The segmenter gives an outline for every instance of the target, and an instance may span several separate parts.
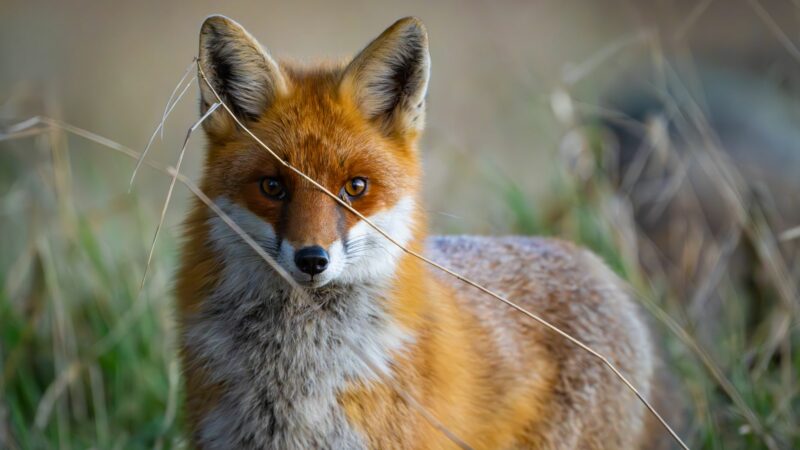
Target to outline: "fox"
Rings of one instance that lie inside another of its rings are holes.
[[[451,449],[619,449],[656,448],[665,442],[665,434],[636,397],[596,358],[562,336],[412,255],[414,251],[518,303],[608,358],[647,399],[666,395],[658,380],[660,362],[649,326],[624,283],[595,254],[563,240],[533,237],[429,236],[422,199],[425,190],[419,142],[423,130],[431,63],[428,34],[421,20],[411,17],[399,19],[350,60],[307,64],[276,58],[237,22],[220,15],[209,16],[201,25],[198,58],[201,112],[207,145],[199,188],[253,241],[249,243],[205,203],[194,202],[185,218],[176,286],[176,306],[189,442],[198,449]],[[267,152],[262,143],[289,165],[307,175],[361,214],[361,218]],[[277,267],[258,254],[252,243],[269,255]]]

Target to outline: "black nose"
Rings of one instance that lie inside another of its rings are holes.
[[[295,252],[295,263],[300,270],[310,275],[315,275],[321,273],[326,269],[329,262],[329,257],[327,252],[321,246],[309,246],[301,249]]]

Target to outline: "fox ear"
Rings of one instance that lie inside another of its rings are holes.
[[[203,73],[198,75],[201,95],[201,114],[205,113],[211,105],[219,101],[203,78],[203,74],[216,92],[242,122],[255,119],[264,112],[275,98],[286,93],[287,86],[278,65],[255,39],[239,23],[220,15],[215,15],[207,18],[202,25],[199,40],[199,63]],[[229,132],[234,124],[226,112],[220,108],[204,122],[205,129],[212,134]]]
[[[397,21],[372,42],[354,58],[345,70],[342,80],[341,88],[343,95],[350,95],[365,116],[376,123],[388,134],[407,134],[421,131],[424,127],[425,99],[429,79],[430,63],[427,33],[423,24],[419,19],[408,17]]]

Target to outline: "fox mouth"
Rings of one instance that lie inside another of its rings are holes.
[[[302,274],[293,276],[294,279],[301,287],[314,289],[323,287],[329,284],[333,281],[333,278],[325,276],[325,273],[319,273],[321,274],[312,275]]]
[[[269,270],[282,278],[291,277],[288,281],[293,282],[303,288],[312,289],[320,288],[330,284],[336,279],[336,271],[329,269],[319,273],[313,274],[304,273],[295,266],[291,261],[287,261],[278,254],[275,258],[280,268],[282,273],[278,273],[272,268]]]

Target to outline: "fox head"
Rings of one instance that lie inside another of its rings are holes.
[[[404,245],[413,240],[420,213],[415,201],[419,187],[420,169],[417,141],[423,127],[430,62],[427,33],[421,21],[409,17],[396,22],[347,63],[305,67],[276,61],[243,27],[228,18],[212,15],[202,25],[199,51],[201,114],[221,99],[243,124],[281,158],[333,192]],[[202,188],[300,284],[314,289],[331,283],[350,284],[378,281],[391,276],[402,251],[329,196],[281,164],[232,120],[228,112],[219,107],[202,123],[209,141]],[[211,241],[228,257],[253,258],[252,249],[225,225],[211,227]]]

